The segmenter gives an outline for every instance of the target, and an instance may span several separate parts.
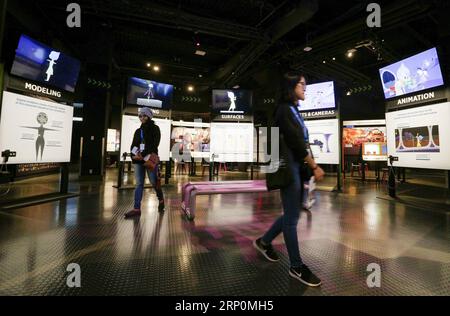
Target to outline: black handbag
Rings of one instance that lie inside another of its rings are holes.
[[[280,135],[279,147],[280,158],[278,162],[274,162],[273,165],[275,167],[276,171],[272,173],[266,173],[266,184],[269,191],[277,190],[285,188],[292,184],[294,180],[289,163],[289,157],[287,154],[287,147],[285,143],[282,135]]]

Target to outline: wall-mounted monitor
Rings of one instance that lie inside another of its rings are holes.
[[[437,104],[392,112],[386,114],[388,141],[388,154],[399,158],[398,162],[394,162],[394,166],[402,167],[419,168],[450,170],[450,126],[448,122],[450,115],[450,102]]]
[[[23,34],[20,38],[12,68],[10,74],[20,77],[38,82],[42,84],[60,88],[70,92],[74,92],[77,83],[80,70],[80,61],[66,55],[59,50],[47,46]]]
[[[66,162],[70,162],[71,156],[72,133],[73,123],[73,107],[64,105],[57,103],[12,93],[4,91],[1,113],[0,128],[0,152],[7,150],[16,152],[17,156],[9,159],[8,163],[13,164],[59,163]]]
[[[172,106],[173,98],[173,93],[174,89],[173,85],[158,82],[134,77],[130,77],[128,81],[127,104],[132,105],[144,106],[149,107],[166,110],[170,110]]]
[[[244,115],[251,114],[252,109],[253,95],[252,91],[246,90],[213,90],[212,95],[212,112],[217,114]]]
[[[388,160],[387,149],[387,143],[385,142],[380,142],[376,143],[363,143],[362,146],[362,159],[365,161],[386,161]]]
[[[333,80],[329,82],[326,82],[308,85],[306,88],[305,97],[305,101],[299,101],[299,105],[298,107],[300,111],[310,111],[326,109],[331,109],[336,108],[335,97],[334,84]]]
[[[382,68],[379,72],[384,92],[385,98],[388,99],[397,97],[444,85],[444,82],[436,48],[433,48],[426,51],[400,61]]]

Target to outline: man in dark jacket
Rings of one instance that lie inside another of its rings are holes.
[[[153,112],[148,108],[143,108],[139,110],[139,118],[142,124],[140,128],[135,131],[132,144],[130,149],[135,172],[136,183],[134,209],[124,215],[127,218],[141,216],[141,203],[143,194],[145,179],[145,173],[147,173],[151,183],[155,189],[159,201],[159,205],[158,209],[160,212],[164,211],[164,196],[161,187],[161,183],[159,173],[159,165],[151,172],[144,167],[144,162],[149,159],[150,154],[158,154],[158,148],[160,143],[161,135],[159,128],[152,119],[153,117]]]

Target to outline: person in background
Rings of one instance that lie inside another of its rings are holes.
[[[158,166],[152,171],[145,168],[144,163],[147,156],[151,154],[158,154],[158,148],[160,143],[161,135],[159,128],[152,119],[153,117],[153,112],[148,108],[141,108],[139,111],[139,118],[142,124],[140,128],[135,131],[131,147],[132,163],[133,161],[136,183],[134,203],[134,209],[125,214],[125,218],[138,217],[141,215],[141,203],[143,196],[145,177],[146,172],[155,190],[159,201],[159,205],[158,208],[159,212],[163,212],[165,208],[164,197],[161,187],[160,175]]]
[[[287,164],[293,179],[289,185],[281,188],[281,197],[283,208],[283,215],[278,218],[264,236],[254,241],[254,247],[268,260],[272,262],[278,262],[280,258],[276,251],[273,249],[272,242],[282,232],[288,252],[290,264],[289,275],[303,283],[309,286],[321,286],[321,281],[304,263],[300,255],[297,231],[297,227],[300,216],[303,180],[301,178],[301,169],[305,162],[313,172],[314,177],[316,181],[322,180],[325,174],[323,170],[318,166],[312,157],[306,138],[307,132],[302,116],[297,107],[298,101],[305,99],[306,81],[304,75],[293,73],[288,73],[283,76],[282,91],[283,100],[279,104],[275,113],[275,121],[285,142],[287,149],[286,153],[287,157],[283,157]]]

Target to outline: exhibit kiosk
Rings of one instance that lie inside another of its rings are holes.
[[[212,166],[219,164],[235,163],[250,164],[251,170],[251,177],[253,180],[254,145],[255,139],[253,118],[252,114],[253,100],[253,92],[248,90],[226,89],[216,89],[212,91],[212,103],[211,110],[212,114],[211,133],[210,162]],[[212,181],[212,174],[210,174],[210,181]],[[216,171],[218,176],[219,170]]]
[[[308,85],[305,95],[305,101],[299,101],[298,108],[304,119],[307,129],[308,127],[310,147],[315,161],[321,165],[329,165],[337,167],[337,184],[332,190],[341,191],[340,171],[339,173],[341,162],[340,129],[339,107],[336,101],[335,86],[333,81],[325,82]]]
[[[126,101],[123,108],[121,120],[120,143],[120,154],[121,160],[119,164],[119,169],[117,183],[114,187],[118,189],[134,189],[135,185],[124,185],[124,177],[126,165],[131,166],[131,145],[135,131],[140,128],[141,124],[138,115],[139,108],[145,107],[149,107],[152,111],[154,115],[153,120],[159,127],[161,132],[161,140],[158,150],[161,163],[165,166],[165,184],[168,184],[171,173],[171,166],[170,162],[171,158],[170,152],[171,126],[171,111],[174,86],[145,79],[132,77],[128,79],[128,85]]]
[[[20,38],[10,75],[5,75],[5,82],[2,100],[0,123],[0,151],[2,155],[2,164],[9,166],[17,166],[24,173],[36,171],[47,171],[51,168],[59,168],[60,174],[60,185],[59,192],[20,199],[1,201],[1,209],[7,209],[20,207],[73,197],[77,195],[68,192],[69,174],[69,165],[71,157],[71,152],[73,121],[73,95],[78,79],[80,68],[80,62],[51,47],[45,45],[23,34]]]
[[[351,178],[356,171],[361,179],[365,182],[367,174],[366,173],[371,165],[375,171],[376,180],[378,181],[387,179],[386,163],[388,159],[387,152],[386,121],[383,119],[378,120],[365,120],[343,121],[342,144],[342,157],[344,168],[344,178],[347,171],[351,171]],[[380,174],[383,170],[383,175]]]
[[[389,178],[389,196],[396,197],[395,168],[399,167],[408,168],[417,168],[441,170],[450,170],[450,133],[449,126],[450,112],[449,91],[444,86],[444,82],[439,61],[438,51],[435,47],[380,69],[380,76],[386,100],[387,151],[390,169]]]

